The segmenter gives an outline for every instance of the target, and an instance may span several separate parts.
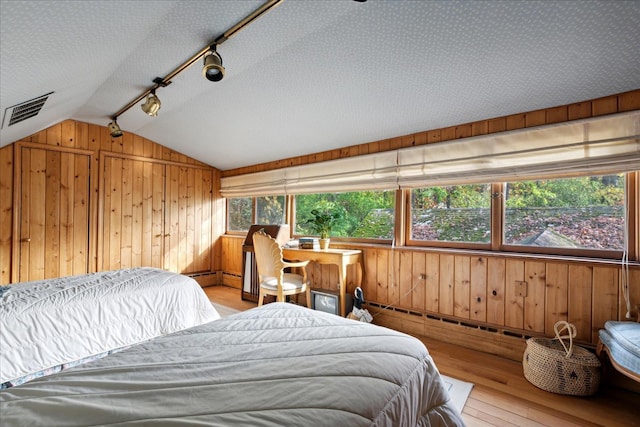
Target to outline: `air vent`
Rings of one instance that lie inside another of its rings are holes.
[[[46,94],[25,102],[13,106],[6,109],[3,119],[3,128],[19,123],[29,118],[36,116],[41,110],[50,95],[55,92],[51,92]]]

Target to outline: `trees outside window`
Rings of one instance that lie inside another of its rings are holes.
[[[322,212],[336,212],[340,213],[341,221],[332,227],[331,237],[347,237],[363,239],[383,239],[387,240],[393,238],[395,218],[395,191],[365,191],[361,192],[330,193],[295,195],[296,212],[295,223],[295,234],[302,235],[314,235],[313,229],[306,222],[312,217],[311,211],[316,209]]]
[[[229,198],[227,202],[227,231],[248,231],[249,228],[252,222],[253,200],[251,197],[245,197],[243,198]]]
[[[407,192],[410,203],[407,215],[407,245],[450,247],[565,254],[582,254],[589,250],[596,256],[616,258],[625,250],[626,174],[617,174],[568,178],[550,178],[502,183],[471,184],[417,188]],[[300,236],[313,236],[315,232],[308,222],[312,210],[337,213],[341,220],[331,228],[331,237],[388,241],[394,238],[396,190],[333,193],[301,194],[293,197],[295,214],[293,234]],[[252,223],[273,224],[287,223],[287,196],[263,196],[228,199],[228,231],[235,232],[247,231]]]
[[[410,240],[423,241],[461,242],[476,243],[490,243],[491,239],[491,184],[474,184],[442,187],[430,187],[411,190],[411,213]]]
[[[240,198],[228,198],[227,231],[248,231],[249,227],[254,223],[269,225],[282,224],[286,222],[285,213],[285,196],[282,195],[278,196],[263,196],[254,198],[250,197]],[[254,205],[255,207],[255,217],[254,214]]]
[[[260,224],[271,225],[282,224],[286,222],[285,215],[285,196],[281,195],[282,196],[264,196],[256,198],[256,216],[257,220],[256,223]]]
[[[624,249],[625,217],[625,181],[623,173],[616,175],[593,176],[559,179],[547,179],[512,182],[506,184],[504,227],[504,243],[510,245],[533,246],[620,251]]]

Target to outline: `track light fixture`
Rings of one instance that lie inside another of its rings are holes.
[[[113,120],[108,124],[108,128],[110,132],[111,137],[114,138],[122,137],[123,133],[123,132],[117,123],[117,117],[113,117]]]
[[[205,78],[210,81],[217,82],[223,79],[225,73],[225,69],[222,64],[222,58],[216,50],[216,44],[214,44],[209,48],[211,49],[204,54],[204,64],[202,72]]]
[[[194,55],[164,77],[156,77],[153,81],[154,85],[146,90],[137,97],[132,100],[111,116],[112,120],[108,126],[112,137],[118,137],[122,136],[122,131],[116,122],[116,118],[123,114],[144,99],[145,101],[141,106],[142,110],[149,115],[155,117],[161,105],[159,98],[155,94],[155,89],[169,85],[172,79],[190,66],[204,58],[203,76],[209,80],[216,82],[222,80],[225,74],[225,70],[222,64],[222,57],[216,52],[217,45],[223,43],[253,22],[283,2],[285,0],[265,0],[267,1],[235,25],[211,41],[207,45]]]
[[[155,94],[155,89],[153,89],[147,96],[145,103],[141,105],[142,110],[147,114],[152,117],[156,117],[159,110],[161,106],[161,103],[159,99]]]

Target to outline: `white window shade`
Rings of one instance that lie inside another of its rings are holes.
[[[221,178],[221,193],[223,197],[232,198],[242,197],[263,196],[278,195],[285,194],[285,169],[276,169],[273,170]]]
[[[421,187],[425,186],[496,182],[541,177],[546,175],[569,176],[587,173],[596,174],[631,171],[640,169],[640,113],[636,111],[618,115],[502,133],[425,145],[398,151],[398,182],[401,188]]]
[[[500,182],[551,176],[616,173],[640,170],[640,111],[513,131],[430,144],[390,151],[237,176],[221,178],[221,192],[224,197],[242,197],[271,195],[376,190],[476,183]]]
[[[397,189],[396,168],[398,155],[394,152],[384,152],[367,155],[352,157],[330,161],[286,168],[286,191],[290,194],[336,192]]]
[[[397,188],[396,168],[397,156],[396,152],[385,152],[359,156],[341,159],[237,176],[221,178],[221,194],[225,197],[240,197],[285,194],[293,194],[314,193],[393,189]]]

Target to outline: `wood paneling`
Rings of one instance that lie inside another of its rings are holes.
[[[554,326],[557,321],[567,321],[568,315],[568,271],[569,267],[567,264],[553,263],[548,263],[546,267],[546,281],[545,304],[545,335],[554,335]]]
[[[144,266],[152,266],[186,274],[210,271],[211,262],[212,171],[193,165],[179,165],[151,162],[141,158],[125,158],[113,153],[105,156],[104,163],[105,186],[111,190],[104,192],[103,230],[105,238],[103,242],[103,270]]]
[[[13,228],[13,189],[14,185],[13,170],[14,146],[10,145],[0,149],[0,285],[11,283],[12,248]]]
[[[621,267],[588,263],[568,259],[564,262],[529,256],[521,258],[499,254],[483,255],[455,255],[446,250],[394,249],[384,246],[372,246],[360,247],[356,244],[340,244],[341,247],[362,249],[363,255],[364,275],[362,285],[366,301],[379,311],[385,325],[409,332],[425,329],[422,333],[430,336],[431,327],[430,319],[441,316],[449,322],[439,333],[443,337],[453,330],[473,324],[484,330],[483,334],[508,332],[516,342],[505,347],[505,357],[520,357],[526,336],[554,336],[553,325],[559,320],[568,320],[576,325],[578,332],[578,341],[585,344],[596,345],[597,333],[606,320],[623,319],[623,296],[620,290]],[[222,241],[224,258],[223,271],[227,278],[238,277],[241,273],[241,248],[244,238],[240,236],[223,236]],[[313,287],[325,289],[334,281],[332,268],[310,264],[308,271]],[[630,270],[631,296],[632,304],[640,304],[640,268],[633,266]],[[510,340],[494,336],[496,352]],[[391,283],[395,283],[399,290],[397,294],[390,292]],[[352,284],[354,274],[351,270],[346,279]],[[461,331],[459,338],[470,333]],[[456,326],[454,320],[465,326]]]
[[[219,172],[213,168],[140,137],[126,132],[122,138],[111,138],[107,127],[67,120],[0,150],[0,210],[2,221],[0,227],[0,284],[90,272],[98,270],[146,265],[164,268],[165,184],[166,168],[172,168],[168,175],[177,179],[170,196],[178,203],[178,217],[169,217],[178,230],[176,258],[170,257],[170,268],[186,273],[220,270],[221,255],[212,256],[225,224],[218,219],[225,212],[212,200],[219,188]]]
[[[17,267],[17,281],[36,280],[89,272],[89,261],[90,205],[91,193],[89,177],[90,173],[91,157],[88,153],[69,152],[52,143],[52,149],[18,145],[20,164],[18,204],[14,207],[19,218],[16,245],[17,251],[14,255],[14,263]],[[48,137],[57,137],[57,132],[47,133]]]

